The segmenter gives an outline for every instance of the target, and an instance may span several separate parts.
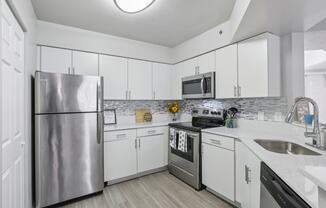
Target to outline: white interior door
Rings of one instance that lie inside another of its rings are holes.
[[[104,77],[104,99],[111,100],[124,100],[128,99],[128,63],[126,58],[116,57],[104,55],[100,55],[100,65],[99,69],[100,75]]]
[[[2,207],[15,208],[20,208],[24,207],[24,127],[24,95],[23,91],[24,87],[24,33],[4,0],[1,1],[2,7],[2,13],[1,17],[2,25],[2,41],[1,80],[1,120],[1,140],[2,156],[2,167],[1,171],[2,177]]]
[[[72,51],[70,50],[56,48],[46,47],[42,46],[40,50],[40,70],[45,72],[58,73],[64,73],[66,74],[71,72],[72,60]]]
[[[74,74],[87,75],[94,76],[98,76],[99,72],[99,55],[94,53],[83,52],[77,51],[73,51],[73,55],[72,62],[73,63],[72,72]]]

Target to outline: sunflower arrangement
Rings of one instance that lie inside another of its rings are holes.
[[[178,102],[174,102],[172,103],[168,103],[167,107],[168,111],[169,112],[173,114],[173,119],[175,122],[176,118],[176,114],[180,112],[180,104]]]

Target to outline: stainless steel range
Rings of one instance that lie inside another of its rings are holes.
[[[186,183],[198,190],[202,189],[201,174],[201,130],[207,128],[212,128],[222,126],[224,126],[225,115],[224,110],[198,109],[192,109],[192,122],[177,123],[173,123],[169,124],[169,128],[170,134],[169,138],[170,142],[169,149],[169,161],[168,168],[170,173],[182,180]]]

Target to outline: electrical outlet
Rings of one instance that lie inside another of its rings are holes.
[[[264,121],[265,119],[265,113],[263,112],[258,112],[258,120],[260,121]]]

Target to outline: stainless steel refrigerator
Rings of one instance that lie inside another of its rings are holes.
[[[36,207],[43,207],[52,205],[83,196],[102,191],[104,186],[103,153],[103,79],[95,76],[87,76],[36,72],[35,77],[35,157]]]

